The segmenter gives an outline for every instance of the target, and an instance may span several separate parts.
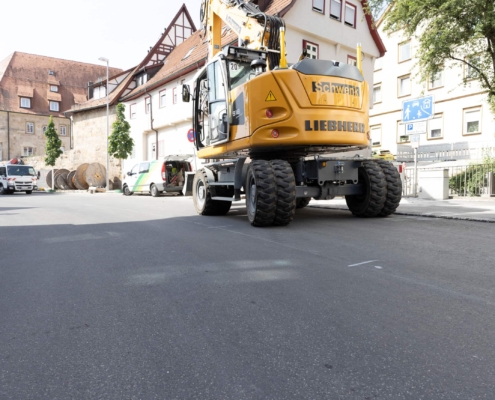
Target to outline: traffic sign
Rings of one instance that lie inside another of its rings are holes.
[[[427,130],[427,121],[424,121],[420,122],[410,123],[406,124],[406,135],[422,134],[426,134]]]
[[[410,136],[411,148],[414,148],[418,149],[420,144],[420,136],[419,134],[415,134]]]
[[[196,137],[196,135],[194,129],[190,129],[187,134],[187,137],[190,142],[194,142]]]
[[[424,121],[429,119],[433,117],[433,112],[434,100],[432,95],[420,98],[406,101],[403,102],[402,109],[402,122],[406,123]]]

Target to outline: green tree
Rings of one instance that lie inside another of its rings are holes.
[[[384,31],[390,33],[400,30],[406,38],[416,37],[419,42],[419,47],[416,52],[421,79],[424,83],[444,68],[445,62],[449,61],[448,67],[461,66],[465,68],[466,72],[463,76],[464,84],[472,80],[478,81],[483,89],[488,92],[488,101],[493,113],[495,113],[495,0],[369,0],[368,12],[376,15],[377,11],[389,6],[383,15]]]
[[[120,102],[117,106],[117,119],[112,125],[112,132],[109,138],[109,153],[114,157],[120,159],[127,159],[132,153],[134,145],[134,141],[130,136],[130,125],[125,118],[125,105]]]
[[[50,116],[49,123],[45,131],[45,135],[47,139],[45,149],[46,156],[44,160],[46,165],[50,166],[54,166],[57,160],[63,152],[61,149],[62,143],[55,129],[52,116]]]

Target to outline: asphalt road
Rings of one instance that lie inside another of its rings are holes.
[[[261,229],[249,226],[243,205],[235,206],[227,217],[197,217],[190,198],[107,195],[78,195],[19,194],[0,197],[0,399],[415,399],[495,399],[495,224],[402,216],[379,219],[356,219],[346,211],[311,208],[300,210],[290,227]]]

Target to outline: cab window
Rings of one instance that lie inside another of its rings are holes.
[[[6,176],[6,168],[4,167],[0,167],[0,176]]]
[[[141,163],[139,166],[139,173],[147,173],[149,171],[149,167],[150,163],[148,162],[144,162],[146,163]]]
[[[138,173],[139,169],[139,164],[138,164],[134,166],[131,171],[131,175],[134,175]]]

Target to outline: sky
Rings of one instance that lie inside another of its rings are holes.
[[[11,0],[2,0],[2,20],[0,24],[0,61],[16,51],[102,65],[99,57],[109,58],[111,67],[126,69],[133,67],[145,57],[149,48],[154,46],[182,5],[186,4],[197,29],[200,29],[199,14],[201,0],[147,0],[143,1],[127,0],[52,0],[48,1],[32,0],[15,1]]]

